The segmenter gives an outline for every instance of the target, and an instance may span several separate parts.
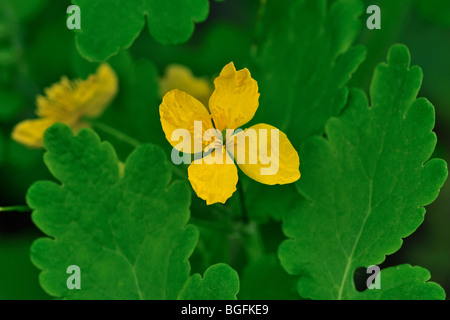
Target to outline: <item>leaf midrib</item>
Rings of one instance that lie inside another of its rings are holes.
[[[369,181],[369,195],[368,200],[369,200],[367,212],[364,220],[362,224],[359,232],[356,238],[351,252],[347,259],[347,263],[341,283],[339,290],[339,293],[337,299],[342,301],[342,295],[345,284],[346,279],[347,279],[351,264],[356,248],[359,243],[359,241],[368,219],[372,212],[373,184],[377,169],[377,165],[383,153],[386,141],[387,132],[387,128],[391,121],[392,117],[392,113],[390,113],[389,121],[386,121],[384,127],[382,144],[378,156],[376,160],[376,165],[374,169],[373,174]],[[373,108],[369,106],[369,112],[375,112]],[[404,83],[400,86],[404,89]]]
[[[351,264],[353,260],[353,256],[355,252],[357,246],[368,219],[372,211],[372,206],[373,184],[373,177],[370,181],[369,190],[369,198],[368,209],[364,220],[362,224],[359,232],[356,238],[351,252],[347,259],[347,262],[343,277],[341,283],[337,300],[342,300],[342,294],[345,283],[346,278],[347,279]]]

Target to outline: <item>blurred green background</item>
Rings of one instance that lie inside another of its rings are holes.
[[[10,140],[11,130],[18,121],[34,116],[35,98],[43,89],[66,75],[70,78],[85,76],[95,67],[80,57],[75,47],[74,34],[66,28],[66,11],[69,1],[53,0],[0,0],[0,206],[24,205],[26,191],[33,182],[44,179],[52,179],[42,161],[43,150],[30,150]],[[450,161],[450,25],[450,1],[440,0],[385,0],[365,1],[366,7],[371,4],[378,4],[382,10],[382,29],[371,31],[363,28],[358,42],[368,48],[368,57],[353,77],[349,84],[367,91],[376,64],[385,60],[388,49],[394,43],[404,43],[410,48],[413,64],[421,66],[424,72],[424,81],[420,95],[428,98],[436,108],[436,132],[439,140],[435,155]],[[223,2],[211,1],[210,15],[206,22],[197,25],[194,35],[187,43],[180,46],[163,46],[155,42],[145,30],[127,52],[123,52],[111,60],[121,78],[127,79],[131,61],[137,60],[143,71],[130,76],[130,82],[123,87],[142,80],[154,81],[154,73],[161,75],[168,64],[179,63],[189,66],[196,75],[211,78],[227,63],[233,60],[239,66],[249,65],[256,32],[255,26],[259,16],[260,0],[227,0]],[[30,263],[29,248],[32,241],[41,235],[32,223],[28,212],[0,212],[0,299],[49,299],[38,284],[38,270]],[[438,199],[428,207],[425,222],[414,234],[406,239],[401,250],[386,259],[385,266],[407,263],[423,266],[430,270],[433,279],[450,292],[450,191],[450,181],[447,181]],[[163,136],[159,126],[159,119],[149,119],[142,128],[122,127],[124,131],[144,141],[158,142]],[[268,237],[266,247],[273,247],[273,253],[282,237],[278,222],[270,221],[265,223]],[[105,116],[109,122],[121,126],[122,114],[113,108]],[[194,271],[201,270],[203,265],[208,265],[216,258],[210,257],[210,261],[195,261],[202,256],[194,254],[192,261]],[[157,84],[152,82],[153,96],[147,101],[135,103],[157,103]],[[123,159],[130,149],[117,143],[118,154]],[[124,90],[118,101],[130,99],[135,94]],[[193,212],[202,212],[202,203],[193,202]],[[228,252],[229,259],[239,256],[239,252]],[[156,68],[139,58],[150,60]],[[147,130],[151,125],[155,132]],[[203,250],[201,243],[197,251]],[[235,240],[228,237],[230,244]],[[234,267],[240,263],[236,259]]]

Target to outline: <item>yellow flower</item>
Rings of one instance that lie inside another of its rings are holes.
[[[219,202],[224,203],[235,192],[238,179],[238,174],[234,159],[242,171],[251,178],[261,183],[270,185],[291,183],[296,181],[300,178],[298,154],[284,133],[267,124],[258,124],[238,133],[230,133],[225,129],[237,129],[244,125],[252,119],[259,105],[258,83],[252,78],[248,69],[236,71],[234,64],[231,62],[223,68],[219,76],[214,81],[215,89],[209,100],[209,112],[202,103],[187,93],[176,89],[169,92],[165,95],[160,106],[161,123],[167,139],[177,150],[192,150],[191,146],[200,144],[203,151],[211,150],[211,144],[215,149],[211,152],[203,152],[203,158],[190,164],[188,171],[189,180],[194,190],[200,198],[205,199],[208,205]],[[190,140],[187,145],[173,139],[172,133],[178,129],[186,129],[190,134]],[[272,164],[267,161],[270,154],[277,154],[276,166],[277,170],[272,174],[264,174],[262,170],[270,168]],[[205,139],[205,132],[214,128],[221,138],[217,138],[210,144]],[[254,132],[259,143],[252,143],[244,136],[249,131]],[[252,150],[257,152],[257,161],[248,161]],[[201,134],[194,131],[196,121],[201,121]],[[239,151],[245,151],[245,161],[239,161]],[[278,136],[278,140],[272,141],[272,134]],[[221,136],[226,133],[225,145]],[[243,135],[244,139],[239,139],[239,135]],[[220,158],[224,161],[214,161]],[[233,155],[238,155],[236,160]]]
[[[207,108],[209,98],[213,90],[212,91],[211,85],[207,78],[203,78],[195,77],[189,68],[181,65],[176,64],[172,64],[166,67],[164,76],[160,80],[160,96],[162,97],[168,92],[174,89],[178,89],[183,91],[191,95],[203,103]]]
[[[100,116],[116,95],[118,88],[118,79],[113,69],[107,64],[101,64],[97,70],[96,74],[90,76],[85,80],[81,80],[69,81],[66,77],[62,77],[61,81],[53,85],[45,90],[46,96],[37,96],[37,119],[26,120],[17,124],[12,133],[12,138],[16,141],[29,147],[39,148],[43,146],[43,136],[46,129],[56,123],[64,123],[69,126],[76,132],[81,128],[89,125],[83,121],[83,118],[96,118]]]

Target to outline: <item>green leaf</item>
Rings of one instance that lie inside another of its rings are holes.
[[[82,129],[75,138],[68,126],[57,124],[47,130],[43,141],[47,150],[44,159],[50,171],[61,184],[46,181],[35,183],[28,191],[27,202],[34,210],[32,217],[34,223],[51,238],[40,238],[32,245],[31,254],[33,263],[43,271],[40,276],[41,285],[52,296],[70,299],[176,299],[188,278],[190,270],[188,259],[197,243],[198,231],[193,225],[186,225],[189,218],[190,190],[186,182],[176,181],[171,183],[171,173],[170,166],[162,150],[154,145],[144,145],[136,149],[127,159],[123,177],[119,173],[119,164],[114,150],[109,143],[101,142],[96,134],[89,129]],[[66,285],[67,277],[66,270],[69,265],[78,265],[81,270],[81,290],[69,290]]]
[[[72,0],[72,3],[79,6],[81,11],[81,32],[77,33],[77,43],[81,54],[89,60],[102,61],[116,54],[122,49],[130,47],[147,22],[150,33],[155,39],[164,44],[179,44],[188,40],[194,31],[194,23],[202,22],[207,18],[209,9],[208,0],[174,0],[170,1],[160,0],[118,0],[113,3],[108,0],[98,0],[94,2],[90,0]]]
[[[450,252],[450,234],[448,231],[450,227],[450,221],[448,218],[448,213],[450,209],[450,202],[447,200],[450,199],[450,181],[448,178],[440,192],[438,199],[431,205],[427,209],[428,215],[424,224],[413,238],[409,241],[408,250],[402,251],[401,255],[405,261],[414,261],[415,264],[426,266],[433,276],[433,280],[441,285],[447,292],[450,287],[450,280],[448,276],[448,272],[450,264],[450,255],[446,253]],[[445,160],[450,158],[450,156],[443,147],[442,140],[437,145],[434,155],[443,155]]]
[[[326,126],[326,137],[313,137],[302,146],[300,152],[304,174],[297,184],[298,191],[306,200],[300,200],[297,210],[285,216],[283,228],[288,238],[279,248],[279,255],[283,266],[290,274],[299,275],[298,289],[301,296],[319,299],[352,299],[356,293],[353,277],[354,271],[358,268],[382,263],[387,255],[394,253],[401,247],[403,238],[414,232],[423,221],[425,212],[424,206],[434,201],[447,176],[447,166],[443,160],[429,159],[436,145],[436,136],[432,131],[434,124],[434,108],[425,98],[416,99],[422,80],[421,68],[410,66],[409,50],[404,46],[398,45],[391,48],[387,64],[380,64],[376,70],[371,87],[371,108],[363,92],[355,89],[351,91],[347,108],[341,117],[331,119]],[[435,284],[427,283],[424,293],[428,299],[442,299],[445,295],[442,289],[436,291]],[[370,297],[383,296],[384,289],[398,286],[387,277],[381,282],[381,292]],[[413,271],[411,282],[423,281],[420,271]],[[409,271],[398,270],[400,280]]]
[[[362,46],[351,47],[360,29],[360,22],[358,18],[362,12],[362,6],[360,0],[334,0],[328,8],[327,0],[303,0],[291,1],[268,0],[265,10],[272,18],[264,19],[265,23],[262,27],[265,41],[258,50],[256,55],[257,65],[252,70],[261,90],[260,105],[253,122],[270,123],[286,133],[294,146],[298,146],[309,136],[322,133],[326,122],[331,117],[339,114],[347,101],[348,89],[344,86],[364,58],[366,52]],[[282,12],[279,16],[273,12]]]
[[[425,300],[433,298],[438,299],[445,299],[445,294],[443,290],[438,284],[431,282],[427,282],[431,278],[430,274],[426,269],[419,267],[413,267],[409,265],[401,265],[399,266],[385,269],[380,272],[381,290],[371,289],[364,292],[355,294],[351,299],[370,300]]]
[[[310,1],[306,0],[269,0],[263,8],[264,14],[262,22],[259,26],[259,38],[263,39],[255,58],[257,63],[251,70],[260,87],[260,106],[252,122],[257,123],[268,123],[285,132],[293,145],[297,148],[311,135],[323,133],[326,121],[331,117],[339,114],[347,101],[348,89],[346,85],[352,74],[364,59],[365,51],[363,47],[351,47],[360,30],[359,16],[363,12],[360,0],[338,0],[329,5],[327,0]],[[246,183],[246,202],[250,218],[262,223],[269,218],[279,220],[284,212],[292,210],[296,193],[291,186],[266,186],[249,179]],[[279,201],[279,195],[283,195],[284,201]]]
[[[192,275],[187,281],[179,295],[179,299],[190,300],[236,300],[236,296],[239,290],[239,278],[237,272],[227,265],[225,264],[217,264],[208,268],[205,272],[203,278],[198,274]]]

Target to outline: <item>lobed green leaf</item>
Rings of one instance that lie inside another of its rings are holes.
[[[434,125],[434,108],[426,99],[417,97],[422,82],[422,73],[419,67],[410,67],[410,57],[407,47],[400,45],[391,47],[388,57],[388,63],[379,65],[372,80],[370,108],[364,93],[356,89],[351,91],[347,108],[341,117],[330,119],[326,127],[326,137],[312,137],[301,148],[303,174],[296,187],[305,200],[300,200],[297,209],[284,217],[284,232],[288,238],[279,248],[279,255],[283,266],[291,274],[299,275],[298,290],[301,296],[317,299],[353,299],[357,293],[353,280],[354,271],[358,268],[381,264],[387,255],[394,253],[401,247],[403,238],[414,232],[423,221],[425,212],[424,206],[433,202],[447,177],[447,165],[443,160],[429,159],[436,145],[436,135],[432,132]],[[397,281],[393,282],[394,277],[383,277],[380,292],[366,296],[386,298],[396,293],[395,299],[405,298],[406,291],[397,289],[387,293],[383,292],[399,285]],[[399,275],[399,281],[409,274],[409,282],[419,284],[427,280],[419,269],[409,271],[406,267],[401,267],[395,273]],[[422,298],[441,299],[445,297],[443,290],[432,283],[421,284]],[[395,271],[383,271],[390,275]]]
[[[210,267],[205,271],[203,279],[199,274],[192,275],[187,281],[179,295],[179,299],[190,300],[236,300],[236,296],[239,290],[239,278],[237,272],[227,265],[222,263],[221,264],[217,264]]]
[[[80,6],[82,20],[81,30],[77,35],[77,44],[81,54],[89,60],[98,61],[103,61],[116,54],[122,49],[129,48],[147,23],[150,34],[157,40],[163,44],[179,44],[188,40],[194,31],[194,23],[203,21],[208,17],[209,5],[208,0],[193,0],[189,1],[181,0],[119,0],[112,2],[108,0],[72,0],[72,4]]]
[[[161,148],[151,145],[144,145],[136,149],[127,159],[122,177],[115,151],[109,143],[101,142],[96,134],[89,129],[84,129],[75,137],[66,125],[57,124],[46,131],[44,142],[47,152],[43,158],[50,171],[61,184],[47,181],[34,183],[27,195],[27,202],[34,210],[32,217],[34,223],[50,237],[38,239],[31,247],[32,262],[42,270],[40,281],[43,288],[52,296],[70,299],[176,299],[189,277],[190,267],[188,259],[197,244],[198,232],[194,226],[188,224],[191,193],[186,183],[181,181],[171,182],[171,171],[168,162]],[[72,264],[81,268],[81,290],[69,290],[65,282],[69,276],[66,271]],[[199,293],[206,297],[208,293]]]

